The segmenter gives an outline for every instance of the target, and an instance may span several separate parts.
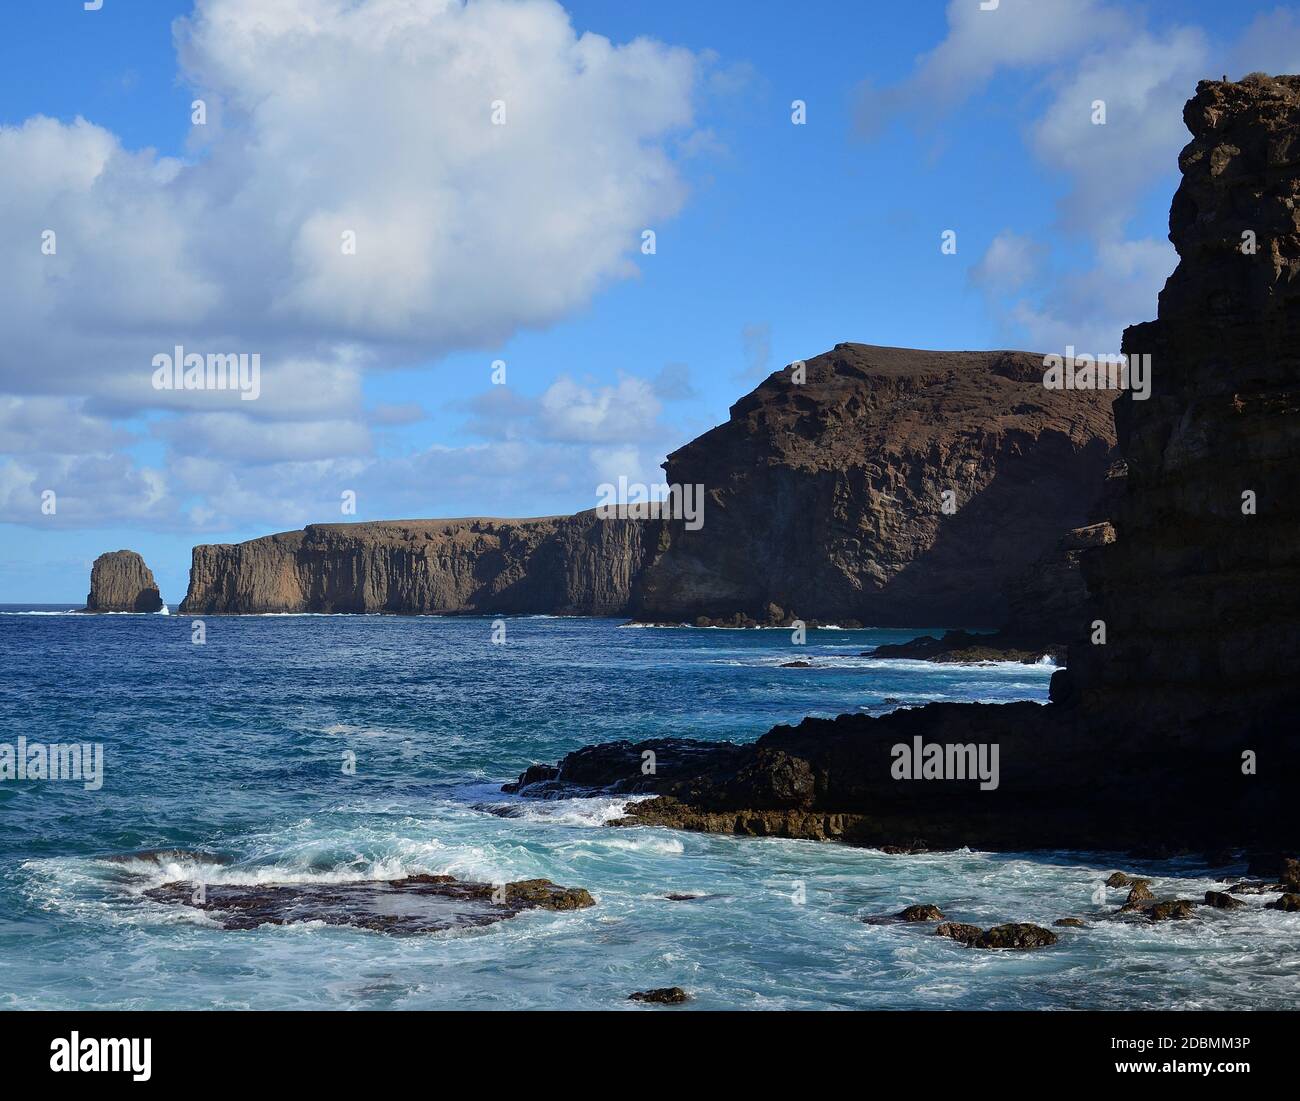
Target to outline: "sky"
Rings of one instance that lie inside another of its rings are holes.
[[[663,456],[727,418],[728,407],[773,371],[847,341],[936,349],[1117,350],[1124,325],[1149,319],[1176,257],[1165,236],[1187,101],[1199,79],[1300,71],[1300,8],[1266,3],[983,0],[902,3],[856,0],[105,0],[13,0],[0,9],[0,603],[80,602],[96,555],[124,547],[142,552],[172,607],[183,597],[195,543],[233,542],[317,522],[446,516],[538,516],[592,508],[602,482],[658,483]],[[186,353],[259,356],[258,393],[159,387],[156,356]]]

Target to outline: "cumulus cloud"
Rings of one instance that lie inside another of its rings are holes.
[[[258,462],[359,457],[370,447],[367,423],[409,423],[408,412],[362,409],[361,380],[365,370],[427,363],[455,349],[499,344],[521,328],[548,326],[588,302],[604,285],[630,275],[641,229],[673,216],[687,193],[671,151],[691,141],[698,56],[645,38],[619,46],[594,33],[577,34],[556,0],[197,0],[193,13],[173,26],[182,79],[209,108],[184,160],[132,148],[93,121],[38,118],[0,129],[0,193],[5,195],[0,274],[0,392],[24,401],[29,429],[0,445],[19,458],[39,442],[40,398],[79,401],[81,436],[110,432],[108,421],[154,410],[167,415],[154,432],[181,456],[207,453]],[[188,352],[260,354],[263,395],[245,403],[233,392],[154,390],[152,358],[179,345]],[[633,395],[621,394],[605,409],[580,400],[544,419],[598,435]],[[120,519],[106,495],[99,519]],[[199,504],[193,516],[236,511]]]
[[[932,117],[981,92],[1001,68],[1041,68],[1119,34],[1128,26],[1128,18],[1117,8],[1098,0],[1001,0],[995,9],[985,10],[973,0],[950,0],[946,13],[948,33],[939,45],[918,57],[912,74],[903,83],[879,90],[866,84],[860,88],[855,123],[861,136],[875,136],[886,122],[905,115]]]
[[[1083,59],[1032,128],[1031,145],[1043,164],[1068,176],[1069,190],[1060,204],[1064,227],[1111,238],[1121,232],[1132,214],[1136,200],[1157,180],[1173,172],[1179,151],[1189,139],[1182,121],[1182,107],[1198,80],[1204,77],[1210,53],[1204,33],[1194,28],[1177,28],[1164,35],[1137,34]],[[1094,122],[1094,104],[1101,104],[1105,112],[1104,123]]]

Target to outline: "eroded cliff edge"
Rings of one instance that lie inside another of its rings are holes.
[[[543,796],[571,786],[660,795],[631,807],[629,821],[712,831],[848,840],[903,847],[968,845],[981,848],[1190,848],[1238,844],[1295,853],[1300,841],[1294,791],[1300,772],[1300,679],[1296,675],[1300,644],[1300,156],[1300,77],[1201,83],[1183,116],[1193,138],[1180,157],[1183,179],[1172,206],[1169,231],[1180,261],[1160,298],[1158,321],[1127,329],[1125,351],[1151,354],[1152,398],[1139,403],[1126,394],[1115,403],[1119,443],[1129,471],[1115,519],[1116,539],[1081,554],[1092,606],[1071,647],[1069,668],[1054,676],[1051,704],[935,704],[875,718],[857,715],[777,727],[749,747],[682,741],[594,746],[570,755],[555,768],[533,767],[511,788]],[[999,747],[1001,771],[995,790],[961,779],[895,779],[893,747],[915,742]],[[1093,644],[1093,615],[1106,623],[1106,643]],[[641,774],[646,749],[656,753],[656,773]]]
[[[570,516],[512,520],[479,518],[310,525],[306,528],[234,544],[201,545],[194,548],[189,588],[179,611],[186,614],[309,612],[439,614],[477,613],[589,615],[619,615],[627,609],[633,582],[658,539],[658,522],[623,519],[599,519],[590,511]]]

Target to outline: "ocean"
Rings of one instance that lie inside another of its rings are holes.
[[[498,790],[527,766],[598,741],[673,736],[750,742],[778,723],[943,700],[1046,701],[1051,665],[948,666],[862,657],[860,652],[918,631],[814,630],[796,647],[787,631],[624,627],[619,620],[507,617],[505,644],[493,644],[491,617],[209,616],[198,645],[188,616],[71,614],[67,608],[0,607],[0,743],[102,743],[105,775],[97,791],[73,780],[0,782],[0,1007],[54,1009],[626,1009],[631,991],[680,985],[694,996],[690,1009],[886,1009],[1291,1008],[1300,972],[1300,915],[1263,912],[1259,894],[1242,911],[1197,910],[1197,921],[1153,925],[1107,921],[1061,933],[1057,947],[1025,953],[969,950],[920,926],[863,922],[917,902],[937,903],[949,919],[985,925],[1103,915],[1123,902],[1122,890],[1096,902],[1097,884],[1114,869],[1151,875],[1156,893],[1196,898],[1245,866],[1210,869],[1194,861],[1148,862],[1099,853],[891,855],[842,845],[611,827],[626,799],[517,800]],[[212,884],[323,883],[399,878],[423,872],[491,883],[539,877],[589,889],[597,905],[574,912],[531,911],[484,928],[408,936],[313,923],[227,931],[199,909],[151,900],[144,892],[167,881],[201,879]],[[158,848],[183,851],[161,860],[120,857]],[[703,896],[673,903],[670,892]],[[780,668],[802,658],[813,668]]]

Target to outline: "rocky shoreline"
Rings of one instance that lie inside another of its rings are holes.
[[[1300,484],[1294,476],[1300,461],[1300,117],[1300,77],[1251,78],[1238,83],[1203,81],[1183,114],[1193,139],[1179,158],[1184,177],[1172,204],[1169,233],[1181,260],[1160,297],[1158,320],[1126,330],[1124,352],[1152,356],[1150,400],[1125,393],[1113,404],[1120,449],[1128,468],[1113,520],[1115,535],[1079,552],[1088,601],[1078,611],[1065,668],[1053,675],[1050,704],[940,704],[777,727],[748,747],[678,740],[587,747],[550,768],[530,768],[510,790],[550,797],[571,786],[656,796],[631,805],[623,822],[721,833],[839,840],[885,848],[1076,849],[1200,851],[1231,845],[1258,852],[1300,853],[1294,790],[1300,771],[1300,681]],[[994,789],[942,771],[928,779],[895,777],[896,748],[913,744],[999,749],[1001,774]],[[1247,230],[1259,240],[1258,251],[1242,252]],[[971,645],[967,637],[954,637],[949,649]]]

